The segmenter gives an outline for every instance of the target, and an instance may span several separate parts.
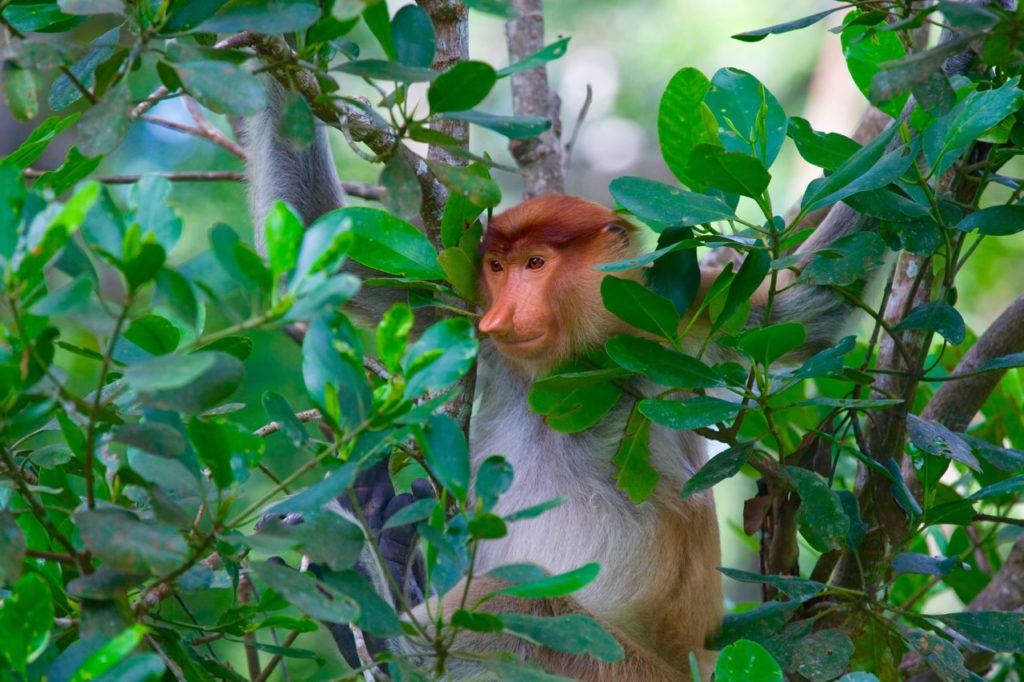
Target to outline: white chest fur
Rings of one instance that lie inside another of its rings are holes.
[[[602,568],[599,578],[574,596],[588,609],[613,621],[645,592],[645,582],[650,574],[645,560],[657,553],[659,514],[665,513],[664,501],[677,493],[682,482],[691,475],[704,459],[704,443],[697,436],[656,427],[651,430],[651,462],[663,477],[652,499],[637,506],[615,487],[613,457],[621,440],[632,401],[625,400],[596,427],[580,434],[561,434],[548,428],[541,417],[531,412],[527,403],[529,380],[497,369],[503,361],[491,347],[482,351],[478,390],[479,403],[475,412],[471,446],[474,468],[490,455],[504,455],[514,468],[513,486],[499,503],[498,512],[508,513],[559,497],[566,501],[537,518],[511,523],[506,538],[482,543],[478,551],[478,568],[481,572],[504,564],[525,562],[537,564],[552,573],[562,573],[589,562],[599,562]]]

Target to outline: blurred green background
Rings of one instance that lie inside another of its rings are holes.
[[[793,0],[783,3],[760,0],[592,0],[577,2],[563,1],[546,3],[546,43],[564,35],[572,38],[567,55],[549,67],[549,74],[561,97],[565,141],[572,133],[589,84],[594,98],[580,130],[568,176],[568,191],[609,205],[608,182],[619,175],[636,175],[674,182],[659,154],[656,130],[657,105],[664,86],[679,68],[693,66],[710,75],[727,65],[754,73],[776,96],[789,114],[807,117],[815,129],[850,134],[867,104],[846,72],[838,37],[827,30],[841,21],[841,12],[807,29],[749,44],[730,39],[732,34],[787,20],[836,6],[827,0]],[[252,240],[244,187],[238,183],[178,183],[169,200],[184,219],[185,233],[170,259],[212,283],[228,304],[242,311],[244,302],[208,254],[208,231],[220,221]],[[217,146],[149,123],[135,123],[122,148],[103,162],[99,174],[130,174],[177,170],[242,170],[242,163]],[[983,242],[961,280],[959,310],[978,333],[1024,288],[1024,235]],[[247,362],[248,376],[244,391],[234,399],[246,405],[236,417],[255,428],[269,421],[259,404],[262,393],[270,388],[286,395],[299,410],[305,408],[297,347],[277,331],[255,334],[255,351]],[[722,531],[725,566],[756,568],[755,541],[741,532],[743,501],[754,494],[753,480],[738,476],[716,489]],[[799,158],[789,143],[772,169],[772,200],[779,213],[797,201],[816,171]],[[470,20],[471,56],[499,67],[508,63],[502,20],[473,12]],[[340,176],[347,181],[375,183],[380,167],[367,164],[348,149],[340,133],[333,131],[332,140]],[[471,148],[511,165],[504,138],[474,127]],[[32,125],[16,123],[5,110],[0,110],[0,155],[9,152],[25,138]],[[265,463],[279,474],[295,467],[294,453],[283,441],[270,438]],[[92,368],[70,354],[60,360],[73,383],[84,390],[93,383]],[[161,103],[151,114],[188,124],[192,121],[181,99]],[[480,109],[496,113],[510,113],[510,93],[504,80]],[[521,186],[516,175],[494,172],[504,191],[503,207],[518,202]],[[730,605],[757,598],[757,587],[725,581]],[[59,165],[72,139],[62,139],[36,164],[41,170]],[[349,37],[360,45],[363,57],[381,56],[369,32],[361,25]],[[141,99],[158,84],[136,79],[131,88]],[[352,77],[350,94],[377,95]],[[299,679],[309,679],[314,670],[294,664],[291,671]],[[82,342],[71,328],[61,331],[71,343]],[[335,663],[314,675],[327,678],[338,669]],[[228,131],[224,118],[210,114],[212,122]],[[128,188],[117,185],[115,195],[125,197]],[[392,14],[404,2],[388,2]],[[423,88],[413,90],[413,99],[423,96]],[[84,42],[96,36],[79,35]]]

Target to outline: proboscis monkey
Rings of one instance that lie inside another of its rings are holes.
[[[705,444],[697,434],[651,425],[650,462],[660,473],[659,485],[649,499],[637,506],[614,487],[612,459],[620,443],[632,399],[624,399],[600,424],[580,434],[554,432],[526,403],[531,382],[560,362],[600,346],[612,335],[634,331],[602,306],[599,284],[605,275],[592,269],[595,265],[640,254],[636,228],[605,207],[573,196],[545,196],[519,205],[492,219],[483,238],[480,279],[486,311],[478,326],[485,337],[479,357],[478,407],[473,416],[470,444],[474,465],[493,454],[502,453],[514,467],[514,483],[496,511],[510,512],[562,496],[566,502],[535,519],[511,524],[506,538],[480,543],[476,574],[507,563],[530,562],[556,574],[595,561],[603,567],[597,579],[570,598],[524,600],[502,597],[489,601],[487,609],[545,615],[578,612],[590,614],[606,625],[625,647],[625,660],[611,665],[590,657],[561,654],[513,637],[466,633],[456,642],[459,649],[510,650],[555,672],[578,679],[646,682],[689,679],[688,655],[696,651],[704,675],[710,675],[714,658],[703,647],[722,622],[719,538],[713,499],[710,491],[679,501],[680,486],[705,462]],[[272,200],[283,199],[296,208],[307,223],[343,202],[323,128],[318,130],[312,146],[301,154],[292,153],[276,137],[280,92],[274,84],[268,110],[248,123],[247,136],[255,224],[259,227]],[[799,321],[808,329],[807,353],[831,344],[851,310],[830,290],[794,286],[774,298],[770,322]],[[855,231],[872,227],[873,223],[840,204],[801,250],[808,253]],[[364,313],[384,312],[394,301],[392,290],[378,289],[356,302]],[[480,669],[454,660],[450,672],[455,679],[478,677]],[[473,581],[469,603],[497,587],[485,576]],[[636,379],[635,390],[651,396],[662,388]],[[763,308],[755,298],[751,318],[753,325],[765,317]],[[716,273],[708,272],[701,277],[709,284]],[[462,594],[461,585],[449,594]]]

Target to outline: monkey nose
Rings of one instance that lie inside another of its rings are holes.
[[[509,311],[492,307],[481,319],[478,326],[480,332],[486,334],[501,334],[510,331],[512,316]]]

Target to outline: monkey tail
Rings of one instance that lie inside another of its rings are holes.
[[[276,80],[268,77],[265,81],[268,97],[267,107],[260,113],[247,119],[243,127],[242,143],[247,155],[247,171],[251,214],[257,239],[257,247],[262,253],[265,248],[262,226],[271,205],[277,200],[283,200],[297,210],[306,226],[327,212],[345,205],[344,194],[331,155],[326,127],[317,121],[311,144],[306,150],[296,151],[279,134],[282,112],[290,97],[299,96],[285,90]]]

